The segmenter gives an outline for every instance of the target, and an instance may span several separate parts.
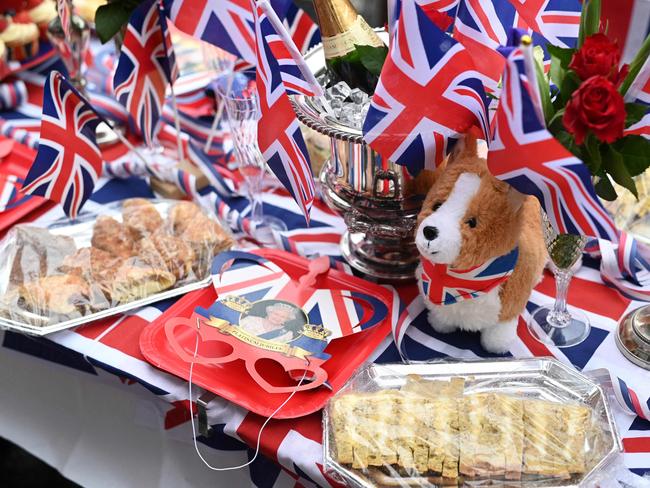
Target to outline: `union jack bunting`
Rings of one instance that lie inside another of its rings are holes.
[[[611,218],[598,199],[592,184],[589,170],[580,160],[568,152],[547,130],[539,115],[538,102],[531,97],[528,73],[534,68],[526,70],[524,53],[521,47],[502,49],[507,58],[500,101],[495,117],[496,130],[488,156],[488,165],[492,174],[506,181],[522,193],[536,196],[545,210],[552,225],[559,232],[599,237],[616,241],[617,231]]]
[[[63,31],[66,39],[70,40],[70,31],[71,23],[73,12],[73,6],[71,0],[57,0],[57,10],[60,20]]]
[[[555,45],[566,48],[576,47],[580,21],[582,4],[580,0],[510,0],[529,27],[535,32],[539,33],[548,41]]]
[[[439,305],[451,305],[466,300],[477,298],[487,293],[507,280],[513,272],[518,260],[518,247],[507,254],[491,259],[480,265],[466,269],[457,269],[444,264],[433,263],[427,259],[422,259],[422,273],[421,278],[418,282],[422,294],[432,303]]]
[[[166,19],[162,14],[161,5],[154,0],[148,0],[137,7],[130,18],[113,81],[114,92],[117,99],[131,115],[142,134],[148,146],[152,146],[159,123],[168,83],[173,83],[177,74],[173,53],[167,30]]]
[[[64,78],[59,72],[52,71],[47,79],[44,92],[40,135],[37,155],[25,180],[23,193],[39,195],[62,204],[65,214],[74,219],[85,202],[90,196],[102,169],[102,157],[95,139],[95,131],[100,119],[94,110]]]
[[[257,21],[260,25],[260,32],[264,36],[265,46],[272,51],[265,56],[275,58],[285,88],[288,94],[303,94],[309,96],[322,96],[324,91],[306,64],[300,52],[267,0],[258,0],[256,7]]]
[[[478,127],[486,140],[488,132],[487,102],[480,74],[476,71],[471,57],[465,48],[435,26],[413,0],[402,1],[402,10],[384,66],[363,127],[364,140],[385,158],[405,166],[414,174],[425,168],[434,168],[441,162],[457,138],[473,126]]]
[[[307,149],[297,120],[288,97],[280,65],[269,45],[263,30],[262,9],[255,7],[255,21],[257,48],[257,63],[256,78],[259,98],[261,117],[258,123],[258,145],[268,165],[284,186],[291,194],[303,213],[307,222],[309,222],[309,213],[315,197],[313,178]]]
[[[21,194],[19,190],[22,185],[23,181],[14,175],[0,174],[0,213],[17,207],[28,200],[31,196]]]

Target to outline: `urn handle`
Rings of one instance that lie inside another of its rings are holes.
[[[397,174],[391,170],[379,170],[374,174],[373,181],[373,198],[394,199],[399,197],[400,193],[400,183]],[[388,192],[383,192],[379,187],[386,182],[388,182]]]

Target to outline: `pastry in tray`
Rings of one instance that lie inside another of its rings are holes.
[[[217,253],[232,246],[234,240],[193,202],[179,202],[170,205],[166,216],[161,215],[156,206],[150,200],[136,198],[122,201],[121,216],[99,215],[92,225],[92,235],[56,235],[45,229],[17,225],[6,244],[4,253],[10,257],[0,267],[0,273],[8,278],[0,298],[0,312],[3,317],[21,320],[20,313],[29,312],[29,321],[41,324],[53,319],[62,320],[78,317],[150,296],[157,293],[200,280],[208,276],[212,259]],[[57,226],[57,234],[65,234],[65,226]],[[90,244],[78,248],[74,240]]]
[[[464,380],[440,381],[426,381],[411,376],[401,389],[345,394],[333,399],[329,409],[333,458],[337,463],[368,473],[378,484],[400,486],[433,483],[445,485],[454,485],[463,481],[491,479],[518,482],[540,478],[563,479],[586,472],[585,441],[591,420],[591,410],[584,405],[564,404],[535,399],[525,399],[494,392],[464,394]]]
[[[49,276],[25,283],[18,288],[18,304],[26,310],[40,316],[53,315],[60,315],[68,317],[84,315],[88,310],[90,302],[90,289],[88,283],[82,278],[75,275],[67,274],[61,275]]]

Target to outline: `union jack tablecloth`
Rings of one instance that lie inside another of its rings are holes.
[[[552,356],[586,371],[607,368],[618,402],[635,415],[615,407],[617,422],[625,447],[624,462],[635,473],[642,474],[650,470],[650,421],[650,373],[627,362],[615,347],[613,333],[620,315],[641,305],[622,297],[602,283],[596,263],[586,260],[573,281],[569,295],[569,305],[585,310],[592,322],[592,330],[586,342],[569,349],[550,349],[534,340],[527,331],[525,324],[528,313],[537,306],[553,301],[554,287],[552,276],[546,275],[531,297],[526,313],[520,319],[518,339],[509,353],[515,357]],[[139,352],[138,339],[143,328],[167,309],[174,302],[169,300],[127,314],[37,339],[7,332],[0,336],[4,347],[62,364],[95,376],[101,370],[111,372],[125,384],[139,384],[170,403],[163,420],[166,429],[171,429],[189,420],[189,400],[186,382],[149,365]],[[270,422],[262,437],[262,455],[249,467],[252,483],[257,486],[331,486],[335,483],[323,474],[321,415],[317,413],[302,418]],[[437,334],[428,326],[424,307],[415,285],[399,288],[401,303],[399,316],[393,325],[396,334],[403,336],[404,354],[412,360],[489,357],[481,347],[478,334],[461,332],[448,335]],[[278,244],[286,250],[306,256],[329,255],[334,266],[345,269],[337,243],[345,228],[342,220],[318,201],[312,210],[311,228],[306,229],[299,208],[288,194],[276,191],[264,195],[264,211],[282,219],[290,230],[279,237]],[[209,406],[209,419],[215,434],[202,441],[201,449],[229,450],[255,447],[258,431],[265,419],[217,397]],[[38,130],[41,75],[30,73],[21,76],[28,86],[28,97],[15,111],[0,113],[2,132],[25,142]],[[154,197],[146,181],[132,177],[124,179],[101,179],[87,208],[130,197]],[[219,210],[223,217],[246,216],[249,202],[235,195],[222,201]],[[391,338],[387,338],[371,357],[372,361],[382,362],[401,361],[401,357]],[[37,222],[46,222],[64,215],[58,206],[38,218]]]

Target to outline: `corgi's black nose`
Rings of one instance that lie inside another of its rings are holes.
[[[424,237],[428,240],[434,240],[438,235],[438,231],[437,227],[429,226],[425,226],[423,229],[423,233]]]

